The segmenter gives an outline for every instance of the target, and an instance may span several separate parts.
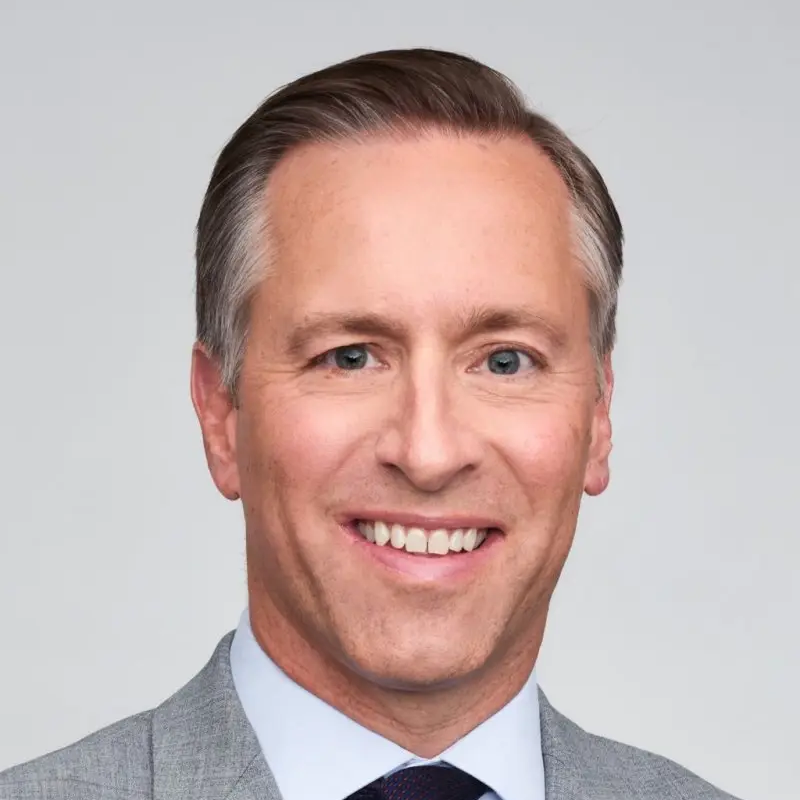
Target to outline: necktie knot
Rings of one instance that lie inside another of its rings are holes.
[[[461,770],[443,765],[423,765],[399,770],[364,787],[352,795],[346,800],[477,800],[490,789],[479,780]]]

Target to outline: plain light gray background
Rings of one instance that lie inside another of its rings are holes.
[[[795,1],[603,2],[353,2],[17,2],[2,0],[0,16],[0,247],[0,443],[0,642],[0,769],[59,747],[109,722],[157,704],[197,672],[222,634],[234,626],[245,601],[242,524],[238,507],[222,500],[210,484],[187,390],[193,327],[193,227],[215,155],[236,127],[269,91],[307,71],[362,52],[396,46],[428,45],[470,53],[505,72],[588,151],[606,177],[624,219],[628,242],[620,315],[612,486],[605,496],[586,502],[573,554],[555,602],[539,668],[541,683],[558,707],[588,729],[665,754],[738,796],[768,800],[797,798],[800,782],[798,599],[798,306],[800,7]]]

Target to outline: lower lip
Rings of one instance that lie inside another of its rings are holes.
[[[392,571],[416,580],[422,583],[435,582],[451,579],[467,578],[481,568],[484,563],[495,553],[503,538],[503,534],[496,530],[490,530],[484,542],[477,548],[471,551],[451,552],[446,555],[424,554],[412,554],[403,549],[396,549],[390,543],[380,546],[365,540],[353,523],[342,527],[343,532],[360,551],[380,565]]]

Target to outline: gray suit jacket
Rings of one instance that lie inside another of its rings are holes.
[[[0,773],[0,800],[232,800],[281,800],[280,793],[236,694],[228,662],[233,632],[222,639],[208,664],[191,682],[154,710],[141,713],[109,726],[66,748]],[[589,734],[554,710],[540,693],[541,725],[547,800],[735,800],[667,759]]]

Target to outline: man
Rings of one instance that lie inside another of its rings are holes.
[[[622,266],[622,227],[603,180],[586,156],[554,125],[527,109],[517,90],[500,74],[468,58],[429,49],[369,54],[302,78],[274,94],[242,125],[220,155],[199,217],[197,241],[198,341],[193,354],[191,388],[213,481],[226,498],[242,501],[246,526],[249,605],[236,632],[225,637],[202,672],[162,706],[111,726],[70,747],[0,775],[0,798],[172,798],[320,800],[399,798],[514,800],[724,798],[725,794],[666,759],[591,735],[555,711],[537,686],[535,668],[550,600],[574,536],[581,497],[607,488],[616,301]]]

